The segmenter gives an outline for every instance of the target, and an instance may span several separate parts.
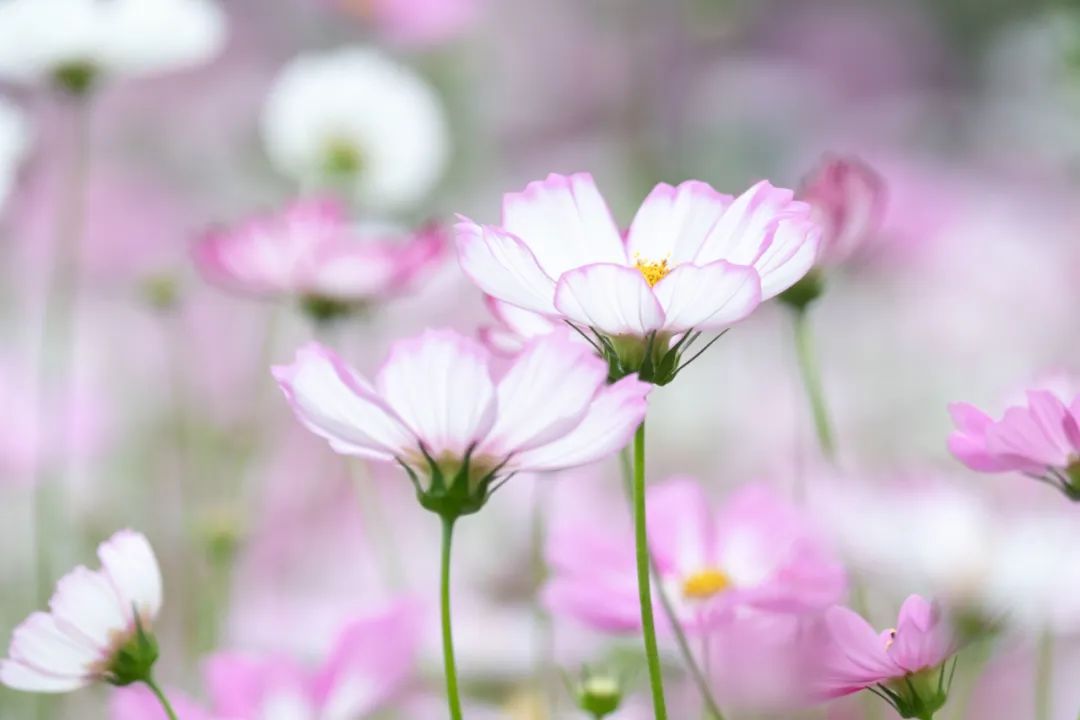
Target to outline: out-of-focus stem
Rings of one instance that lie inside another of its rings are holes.
[[[170,720],[178,720],[177,716],[165,694],[152,677],[149,677],[143,681],[153,693],[158,700],[169,719]]]
[[[635,552],[642,628],[654,710],[655,720],[666,720],[667,716],[662,673],[656,638],[650,583],[650,555],[648,545],[645,488],[645,425],[644,420],[636,430],[634,438],[634,468],[633,497],[635,540]]]
[[[1053,671],[1053,637],[1049,631],[1045,631],[1040,639],[1038,645],[1035,673],[1035,703],[1034,720],[1049,720],[1051,716],[1051,706]]]
[[[448,704],[451,720],[462,720],[462,712],[459,694],[457,673],[452,632],[452,622],[450,600],[450,564],[453,529],[455,520],[449,517],[442,517],[442,536],[441,581],[441,615],[443,644],[444,670],[446,681]]]
[[[534,497],[532,507],[531,528],[532,562],[533,580],[532,597],[536,651],[533,670],[535,690],[546,708],[550,717],[555,717],[557,697],[550,690],[549,669],[554,663],[553,631],[551,619],[542,602],[541,593],[547,570],[544,551],[547,531],[548,504],[546,490],[550,489],[546,482],[536,481],[534,485]]]
[[[834,460],[835,448],[832,430],[824,397],[820,374],[814,351],[812,333],[809,323],[807,308],[795,309],[794,326],[796,350],[801,376],[811,409],[816,433],[822,453],[828,461]]]

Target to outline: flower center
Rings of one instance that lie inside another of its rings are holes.
[[[707,599],[726,590],[732,584],[729,576],[720,569],[710,568],[692,574],[683,581],[682,591],[685,598],[702,599]]]
[[[671,272],[668,262],[668,257],[656,262],[643,260],[639,254],[635,253],[635,266],[646,280],[650,287],[653,287]]]
[[[361,168],[363,160],[361,152],[349,141],[338,138],[330,141],[325,147],[323,159],[323,169],[329,175],[336,177],[347,177],[355,175]]]

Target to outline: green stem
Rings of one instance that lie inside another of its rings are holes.
[[[461,720],[463,716],[461,708],[452,633],[450,598],[450,565],[452,537],[455,518],[443,516],[441,575],[441,616],[443,641],[444,668],[446,680],[448,704],[451,720]]]
[[[1038,653],[1036,666],[1035,687],[1035,711],[1034,716],[1035,720],[1049,720],[1051,713],[1051,698],[1053,667],[1053,639],[1050,632],[1045,631],[1038,645]]]
[[[633,501],[634,515],[636,563],[643,634],[654,709],[655,720],[666,720],[667,716],[664,694],[662,672],[657,645],[653,614],[650,581],[650,554],[648,549],[645,486],[645,425],[644,420],[634,434],[634,464]]]
[[[177,716],[166,696],[162,690],[151,676],[146,678],[144,682],[154,694],[158,700],[166,714],[169,720],[178,720]]]
[[[835,456],[835,446],[830,422],[824,398],[820,374],[814,353],[812,334],[806,309],[800,309],[795,312],[794,323],[796,350],[802,380],[811,408],[815,429],[821,450],[826,459],[833,460]]]

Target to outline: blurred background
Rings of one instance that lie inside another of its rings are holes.
[[[219,55],[194,68],[106,83],[84,101],[89,136],[85,193],[71,278],[70,361],[62,373],[42,376],[41,338],[67,169],[72,161],[71,99],[47,88],[8,84],[0,93],[0,521],[0,628],[5,634],[38,605],[34,533],[49,541],[47,586],[76,563],[94,564],[93,547],[118,527],[147,533],[164,565],[166,598],[160,626],[162,682],[200,697],[199,659],[219,649],[282,653],[313,662],[325,655],[342,623],[405,596],[419,602],[420,657],[404,698],[377,717],[440,718],[441,676],[434,611],[438,526],[417,504],[399,470],[345,461],[294,421],[267,369],[316,336],[371,372],[394,340],[434,325],[473,333],[494,321],[448,247],[443,260],[407,292],[332,322],[318,322],[288,299],[244,297],[204,280],[192,260],[191,245],[211,227],[234,224],[310,193],[339,191],[288,174],[274,156],[268,96],[294,59],[350,46],[375,49],[415,73],[437,98],[435,132],[397,137],[431,187],[395,201],[344,192],[356,222],[452,223],[454,212],[497,222],[501,195],[552,172],[591,171],[622,225],[655,183],[697,178],[735,194],[761,178],[795,188],[826,152],[857,156],[880,175],[887,191],[885,216],[857,258],[835,274],[811,313],[825,393],[834,417],[842,480],[824,479],[784,307],[767,307],[737,327],[672,385],[654,392],[650,414],[650,478],[692,473],[719,498],[750,481],[806,487],[827,515],[838,483],[856,481],[865,493],[933,485],[988,514],[1059,512],[1064,499],[1015,477],[983,477],[965,470],[947,454],[948,402],[964,399],[995,410],[1025,386],[1074,373],[1080,346],[1080,203],[1080,5],[1062,0],[788,0],[226,0],[227,39]],[[582,663],[637,649],[636,638],[610,638],[537,609],[534,591],[544,575],[542,548],[528,528],[538,503],[550,513],[620,513],[616,461],[552,478],[516,477],[482,514],[461,525],[455,586],[460,664],[475,711],[515,720],[577,717],[557,673],[551,672],[553,712],[535,684],[537,658],[552,657],[572,675]],[[943,717],[1018,718],[1030,716],[1032,633],[1001,638],[989,660],[967,679],[974,702]],[[883,577],[868,578],[868,605],[884,627],[907,592],[941,592],[933,578],[909,577],[879,564]],[[1061,632],[1052,718],[1076,718],[1080,654]],[[48,703],[47,718],[109,718],[110,689],[96,688]],[[0,718],[35,718],[33,700],[0,687]],[[834,539],[856,569],[876,562],[854,530]],[[50,466],[48,526],[35,528],[34,487]],[[984,548],[966,527],[945,522],[942,543]],[[914,510],[896,522],[898,541],[928,526]],[[829,708],[830,717],[863,718],[860,702]],[[630,717],[645,688],[641,674],[630,685]],[[360,114],[381,112],[378,92]]]

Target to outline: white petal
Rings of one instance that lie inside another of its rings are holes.
[[[741,265],[754,265],[768,246],[777,223],[793,205],[809,212],[807,204],[793,201],[793,191],[775,187],[766,181],[761,181],[736,198],[711,230],[695,260],[696,265],[704,265],[719,260],[724,260]]]
[[[575,342],[562,330],[532,341],[515,361],[497,387],[497,419],[480,451],[501,457],[555,440],[579,424],[598,389],[604,384],[608,371],[607,365],[586,344]]]
[[[623,265],[597,264],[582,267],[564,274],[556,285],[555,307],[569,319],[609,335],[632,335],[643,336],[662,327],[664,323],[664,313],[651,288],[638,270]]]
[[[495,414],[494,388],[488,369],[489,356],[483,347],[474,341],[451,331],[429,330],[418,337],[396,342],[376,380],[380,395],[425,445],[434,457],[447,452],[461,458],[470,446],[483,437],[491,426]]]
[[[678,266],[658,283],[653,289],[665,313],[665,330],[680,332],[691,329],[719,329],[730,325],[748,316],[760,304],[761,290],[759,277],[753,268],[731,264],[725,261],[718,261],[705,266],[685,264]]]
[[[117,590],[121,603],[126,607],[135,606],[146,621],[156,617],[162,602],[162,582],[160,570],[154,552],[144,535],[128,530],[115,533],[108,541],[99,545],[98,552],[104,572]]]
[[[58,627],[53,616],[43,612],[35,612],[14,631],[9,654],[11,659],[30,668],[37,668],[57,677],[81,679],[93,675],[93,665],[103,659],[103,653],[85,642],[71,636]]]
[[[613,454],[628,443],[635,430],[645,417],[647,396],[653,386],[638,380],[637,376],[628,376],[598,392],[581,424],[564,436],[553,442],[516,455],[511,461],[510,468],[515,470],[532,471],[556,470],[586,464]]]
[[[363,379],[344,364],[337,355],[325,347],[313,343],[300,348],[292,365],[273,367],[273,372],[299,419],[314,433],[328,440],[337,452],[386,461],[390,461],[405,449],[415,447],[416,441],[412,434],[375,394]]]
[[[60,580],[49,605],[59,628],[68,634],[85,641],[90,645],[102,650],[111,647],[117,633],[126,633],[131,629],[133,620],[131,608],[123,606],[111,582],[103,573],[91,571],[80,565]]]
[[[646,261],[657,262],[667,259],[672,267],[694,260],[707,235],[733,200],[732,196],[717,192],[707,184],[699,181],[687,181],[675,187],[665,184],[657,185],[644,201],[633,219],[627,238],[628,257],[632,261],[639,257]]]
[[[762,299],[766,300],[773,297],[787,289],[809,272],[815,262],[821,235],[820,228],[801,215],[794,215],[779,222],[769,245],[754,265],[761,278]]]
[[[49,693],[69,692],[89,685],[92,681],[87,678],[57,676],[28,667],[21,663],[9,660],[1,660],[0,665],[0,683],[14,689],[28,692]]]
[[[531,250],[517,238],[497,228],[479,225],[465,219],[454,226],[460,262],[463,270],[477,286],[490,295],[506,302],[531,311],[549,315],[554,313],[553,301],[555,282],[540,267]]]

